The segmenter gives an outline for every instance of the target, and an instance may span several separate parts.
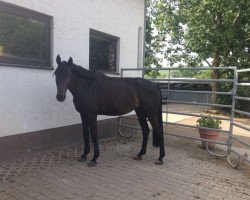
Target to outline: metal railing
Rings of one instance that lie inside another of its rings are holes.
[[[235,69],[234,78],[237,81],[234,83],[233,94],[232,106],[231,115],[232,117],[230,125],[231,133],[229,136],[228,154],[227,159],[228,163],[233,167],[236,168],[239,166],[240,160],[241,159],[245,161],[249,164],[250,164],[250,160],[247,156],[247,154],[242,155],[242,154],[233,148],[233,141],[236,141],[243,145],[244,145],[249,148],[250,148],[250,144],[246,142],[241,139],[237,138],[238,137],[233,134],[234,125],[235,126],[242,129],[247,131],[250,132],[250,128],[247,127],[241,124],[236,123],[234,120],[235,113],[250,117],[250,112],[247,112],[235,109],[236,101],[239,100],[250,101],[250,98],[246,97],[241,97],[237,95],[237,92],[238,86],[246,86],[244,87],[250,86],[250,83],[238,83],[238,74],[241,73],[250,72],[250,69],[245,69],[239,70]],[[235,163],[231,162],[230,156],[232,153],[236,155],[237,156],[237,160]],[[250,133],[249,136],[250,138]]]
[[[223,157],[227,157],[227,161],[232,167],[237,168],[241,159],[244,159],[249,165],[249,160],[246,156],[242,155],[234,149],[232,144],[233,140],[234,140],[248,147],[250,146],[248,143],[238,138],[233,135],[233,130],[234,126],[249,131],[249,128],[235,122],[234,119],[235,113],[250,116],[250,113],[243,111],[235,109],[236,100],[245,100],[249,102],[250,98],[237,96],[237,86],[250,86],[250,83],[238,83],[238,73],[249,72],[250,69],[239,70],[235,67],[218,67],[214,68],[208,67],[197,67],[195,68],[169,68],[151,69],[157,71],[168,71],[168,78],[162,79],[148,79],[156,83],[163,82],[167,83],[168,89],[162,89],[162,91],[167,92],[169,97],[169,92],[181,93],[212,94],[224,95],[228,95],[232,97],[232,104],[228,105],[212,103],[203,103],[182,101],[170,100],[163,100],[163,103],[170,103],[187,105],[206,106],[210,106],[223,108],[227,108],[231,109],[231,113],[230,117],[220,116],[214,116],[198,114],[190,113],[185,112],[169,111],[167,105],[167,109],[162,112],[166,114],[166,120],[167,121],[163,122],[166,126],[169,125],[179,126],[196,129],[201,129],[212,130],[227,134],[227,138],[226,141],[210,140],[192,136],[186,135],[176,134],[178,133],[165,132],[166,135],[173,136],[195,140],[204,141],[206,144],[206,149],[208,153],[214,156]],[[200,127],[192,125],[184,124],[180,123],[168,122],[168,114],[173,114],[191,116],[198,117],[205,116],[211,118],[229,121],[230,123],[229,130],[223,130],[211,128]],[[231,70],[234,75],[234,79],[204,79],[170,78],[171,71],[175,70]],[[175,82],[182,83],[205,83],[209,84],[216,83],[232,83],[232,90],[224,92],[205,91],[185,90],[174,90],[170,89],[170,84]],[[136,130],[141,130],[141,128],[129,125],[123,124],[123,119],[138,119],[133,117],[127,116],[119,116],[119,132],[121,136],[128,137],[132,137]],[[218,154],[210,150],[208,146],[208,142],[212,142],[218,144],[226,146],[227,151],[222,154]],[[138,71],[142,71],[141,76],[144,78],[145,71],[149,69],[121,69],[121,77],[124,77],[124,72],[129,71],[129,72]],[[233,153],[237,156],[237,160],[234,164],[231,160],[229,155]]]

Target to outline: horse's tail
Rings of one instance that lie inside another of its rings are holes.
[[[160,92],[160,102],[159,104],[157,116],[158,120],[159,127],[159,131],[158,133],[154,131],[153,132],[153,146],[155,147],[159,147],[163,139],[163,135],[162,137],[163,131],[163,127],[162,112],[162,93],[159,87],[160,86],[157,86]]]

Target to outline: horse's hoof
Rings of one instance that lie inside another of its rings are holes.
[[[133,159],[136,160],[142,160],[142,157],[140,156],[133,156]]]
[[[94,167],[98,164],[95,162],[91,161],[86,165],[89,167]]]
[[[84,162],[88,159],[84,157],[80,157],[78,160],[78,162]]]
[[[163,163],[163,161],[161,161],[157,160],[155,163],[155,165],[162,165]]]

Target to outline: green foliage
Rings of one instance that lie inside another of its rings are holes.
[[[232,103],[232,96],[230,95],[217,95],[217,98],[216,103],[226,105],[231,105]],[[227,92],[232,91],[233,87],[233,83],[217,83],[217,90],[220,92]],[[245,111],[250,111],[250,105],[248,101],[241,100],[237,100],[236,103],[236,109],[242,110]],[[250,97],[250,87],[240,86],[238,86],[237,89],[237,96],[248,97]],[[232,71],[223,70],[220,74],[220,78],[225,79],[234,79]],[[240,81],[249,80],[250,75],[248,77],[246,72],[243,76],[242,74],[241,77],[239,80]],[[219,109],[228,112],[229,112],[232,110],[228,108],[221,108]]]
[[[156,70],[146,70],[145,73],[146,75],[152,78],[156,78],[162,74],[158,73],[160,72]]]
[[[202,70],[198,72],[194,77],[194,78],[203,79],[210,79],[211,77],[211,70]]]
[[[232,96],[230,95],[217,95],[216,103],[226,105],[232,105]],[[228,92],[232,91],[233,87],[233,83],[226,83],[220,82],[222,83],[217,83],[217,91],[222,92]],[[222,79],[232,79],[234,78],[233,71],[231,70],[222,70],[221,72],[220,70],[219,77]],[[232,110],[229,108],[217,108],[224,111],[225,111],[229,113]]]
[[[236,109],[244,111],[250,112],[250,101],[238,100],[236,102]],[[237,94],[240,96],[245,97],[250,97],[250,87],[240,86],[238,86]]]
[[[197,120],[197,122],[196,126],[211,128],[217,129],[221,129],[221,126],[220,126],[222,122],[220,121],[222,120],[216,119],[211,118],[209,117],[203,116]]]
[[[167,71],[159,71],[160,73],[160,77],[163,78],[168,78],[169,72]]]
[[[217,61],[211,64],[214,66],[222,65],[233,66],[237,66],[240,68],[244,68],[250,64],[249,48],[250,44],[249,32],[250,30],[250,1],[246,0],[239,1],[229,0],[219,0],[221,1],[207,0],[148,0],[147,2],[150,12],[148,12],[147,19],[150,23],[151,30],[147,32],[151,34],[150,40],[146,40],[148,45],[148,41],[154,41],[154,45],[151,45],[153,54],[155,57],[156,53],[163,53],[165,57],[170,63],[171,66],[177,63],[181,66],[186,66],[191,67],[201,65],[201,62],[211,58]],[[152,34],[153,27],[157,30],[155,35]]]
[[[159,51],[160,47],[159,46],[159,41],[157,37],[154,33],[154,28],[152,19],[153,13],[152,15],[153,5],[150,0],[147,0],[146,2],[147,6],[146,21],[146,32],[145,39],[146,43],[145,50],[145,67],[148,68],[156,67],[158,68],[162,67],[160,65],[161,59],[159,59],[156,55]],[[149,70],[145,72],[148,75],[155,75],[155,72],[151,73],[153,74],[149,73],[152,72]]]
[[[154,41],[154,45],[151,45],[151,60],[158,54],[164,55],[164,59],[168,60],[170,66],[175,66],[181,68],[203,66],[205,62],[212,67],[223,66],[235,66],[239,69],[250,68],[250,1],[246,0],[237,1],[233,0],[221,0],[217,1],[211,0],[147,0],[147,4],[150,9],[147,16],[147,20],[150,21],[151,31],[155,28],[154,34],[151,35],[150,41]],[[183,70],[171,72],[171,77],[183,77],[208,78],[223,78],[233,76],[228,72],[215,73],[211,74],[207,71],[198,72],[194,71],[186,72]],[[230,84],[222,83],[215,85],[211,89],[219,91],[229,91],[232,89]],[[216,102],[222,104],[231,103],[231,97],[218,95]],[[249,80],[250,73],[245,73],[241,75],[240,80]],[[237,106],[247,107],[246,102],[240,102]],[[243,89],[239,94],[246,95],[250,95],[249,93],[245,94]],[[210,64],[207,60],[212,60]]]
[[[169,74],[169,72],[167,71],[161,71],[150,69],[151,70],[146,70],[147,73],[145,74],[145,78],[168,78]]]

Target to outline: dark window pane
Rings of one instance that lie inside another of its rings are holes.
[[[53,69],[51,65],[51,27],[52,17],[35,11],[24,8],[0,1],[0,65],[9,66],[17,66]]]
[[[116,48],[117,38],[108,35],[93,31],[91,31],[90,34],[90,54],[89,59],[90,65],[90,69],[95,69],[103,71],[116,71],[116,53],[117,55]]]
[[[44,45],[45,37],[45,24],[42,22],[28,18],[23,17],[8,13],[4,12],[0,10],[0,56],[14,58],[22,58],[29,59],[44,60],[45,58],[44,51],[45,53],[45,43]]]

